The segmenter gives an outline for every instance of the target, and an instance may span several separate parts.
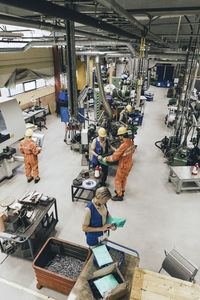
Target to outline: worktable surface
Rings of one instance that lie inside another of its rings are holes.
[[[84,269],[81,273],[68,298],[68,300],[93,300],[95,299],[89,286],[87,279],[92,276],[93,272],[97,270],[97,269],[93,264],[93,253],[89,260]],[[120,270],[125,280],[130,282],[130,287],[132,284],[133,277],[135,270],[139,263],[139,259],[133,256],[126,253],[125,258]],[[119,298],[119,300],[129,300],[130,294],[130,293],[125,297]]]
[[[181,180],[187,180],[196,181],[200,180],[200,172],[196,175],[192,175],[192,172],[193,166],[172,166],[170,167],[174,174]]]

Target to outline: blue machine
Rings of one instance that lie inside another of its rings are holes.
[[[147,101],[153,101],[154,94],[152,93],[145,93],[144,96],[145,96]]]
[[[60,107],[61,117],[61,122],[63,122],[68,123],[70,120],[69,112],[68,111],[68,107],[62,107],[64,106]],[[80,108],[79,107],[78,112],[83,116],[78,115],[78,120],[79,122],[84,123],[84,117],[81,117],[84,116],[84,108]]]
[[[136,125],[142,125],[143,118],[143,114],[139,113],[132,113],[131,115],[130,113],[130,118],[131,116],[133,123],[134,121],[134,125],[136,122]]]
[[[68,94],[65,92],[59,92],[58,98],[60,98],[58,99],[66,102],[68,102]]]

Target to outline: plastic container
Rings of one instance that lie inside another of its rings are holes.
[[[145,93],[144,96],[145,96],[147,101],[153,101],[154,94],[152,93]]]
[[[34,260],[32,265],[34,269],[36,275],[37,281],[37,288],[39,289],[43,286],[54,290],[62,293],[68,295],[76,282],[78,278],[76,280],[45,269],[49,262],[58,254],[65,256],[69,256],[80,259],[84,264],[82,270],[85,266],[91,254],[91,250],[89,248],[79,245],[71,243],[70,242],[50,237],[46,242]]]

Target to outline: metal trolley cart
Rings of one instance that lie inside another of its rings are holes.
[[[50,235],[55,228],[58,221],[57,207],[55,198],[50,198],[46,197],[50,200],[45,203],[39,202],[33,206],[30,206],[30,204],[23,204],[23,208],[22,212],[17,215],[13,215],[13,209],[8,209],[8,218],[7,222],[4,222],[5,227],[5,231],[0,233],[0,248],[3,253],[10,254],[16,256],[33,260],[36,255],[46,240]]]

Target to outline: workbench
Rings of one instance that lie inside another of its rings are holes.
[[[13,251],[6,254],[12,254],[19,257],[28,258],[33,260],[36,255],[41,247],[46,241],[46,240],[55,228],[58,221],[57,207],[55,198],[53,198],[46,206],[39,204],[36,205],[34,209],[35,216],[33,221],[29,227],[25,231],[19,228],[14,232],[0,232],[0,238],[6,241],[13,243]],[[2,245],[2,241],[0,241],[0,248],[2,252],[6,253]]]
[[[28,112],[24,111],[23,110],[23,114],[25,122],[31,121],[30,122],[34,124],[35,124],[35,120],[36,116],[40,115],[45,116],[46,114],[46,109],[44,106],[43,108],[36,110],[29,110]]]
[[[176,187],[176,193],[179,194],[180,194],[181,191],[188,190],[200,190],[200,172],[196,175],[192,175],[192,172],[193,166],[170,166],[169,179],[168,177],[169,182],[172,182]]]
[[[93,300],[96,298],[94,298],[91,290],[87,280],[93,273],[93,272],[97,270],[93,263],[93,259],[94,255],[92,255],[89,260],[85,267],[81,273],[76,283],[70,293],[68,300],[81,300],[85,299],[89,300]],[[131,287],[132,283],[133,277],[135,270],[139,263],[139,259],[136,257],[126,253],[125,256],[124,262],[121,266],[120,271],[124,277],[125,281],[129,281]],[[126,295],[128,296],[122,296],[124,297],[117,299],[120,300],[129,300],[130,293]]]
[[[179,300],[200,300],[200,286],[196,284],[186,281],[165,275],[143,269],[137,268],[136,267],[133,280],[131,293],[130,300],[170,300],[174,299]]]
[[[94,178],[94,175],[90,173],[90,177],[86,179],[91,179],[95,181],[96,182],[96,186],[95,187],[91,189],[87,189],[85,188],[81,185],[76,185],[72,184],[71,187],[72,202],[77,201],[85,201],[89,202],[90,201],[94,198],[96,191],[96,190],[99,186],[100,181],[100,177],[99,179]],[[83,177],[83,181],[85,180]]]

